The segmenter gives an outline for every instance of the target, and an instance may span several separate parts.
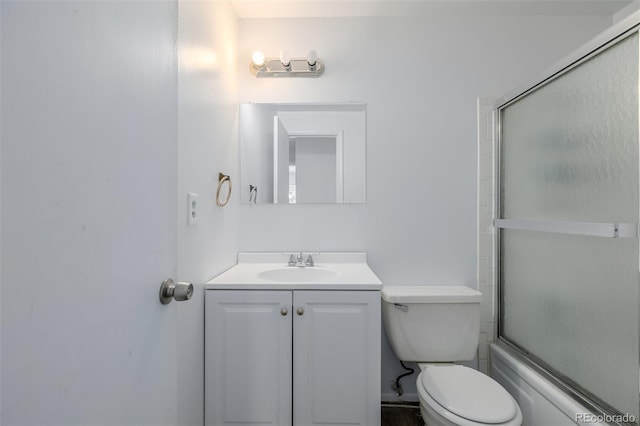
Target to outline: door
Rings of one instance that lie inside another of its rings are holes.
[[[240,425],[261,426],[265,425],[284,426],[291,425],[292,337],[291,291],[277,291],[207,290],[205,297],[205,426]]]
[[[160,305],[157,293],[164,277],[176,278],[176,173],[177,91],[175,47],[177,12],[173,2],[7,2],[1,2],[1,120],[1,354],[0,424],[75,425],[177,425],[176,304]]]
[[[294,291],[294,361],[293,365],[294,387],[294,424],[298,426],[319,425],[353,425],[372,426],[380,424],[380,314],[380,296],[378,291]]]
[[[295,138],[295,169],[296,203],[334,203],[343,201],[337,199],[337,156],[337,136],[308,136]]]

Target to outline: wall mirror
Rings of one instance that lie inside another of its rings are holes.
[[[246,204],[365,203],[365,103],[321,104],[269,104],[251,103],[240,105],[239,117],[240,133],[241,202]]]

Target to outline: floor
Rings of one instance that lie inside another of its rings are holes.
[[[420,414],[419,405],[416,403],[385,403],[382,404],[381,413],[381,426],[425,426]]]

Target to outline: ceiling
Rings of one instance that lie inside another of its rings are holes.
[[[630,4],[632,0],[462,0],[231,0],[238,18],[292,18],[394,16],[453,14],[459,15],[613,15],[621,9]]]

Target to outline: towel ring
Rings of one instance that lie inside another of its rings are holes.
[[[230,199],[231,194],[232,190],[232,184],[230,176],[219,173],[219,179],[216,194],[216,204],[221,207],[223,207],[227,205]],[[224,182],[228,182],[228,191],[225,200],[221,202],[220,194],[222,186]]]
[[[249,188],[250,193],[249,198],[249,204],[256,204],[257,200],[257,186],[251,185],[249,185],[250,189]]]

